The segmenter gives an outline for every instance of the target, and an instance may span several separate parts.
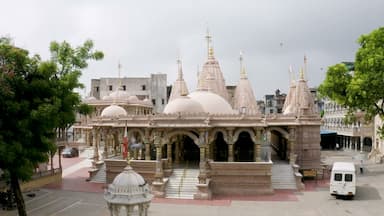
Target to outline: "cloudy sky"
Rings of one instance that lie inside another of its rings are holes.
[[[215,52],[228,86],[236,84],[239,78],[239,50],[243,52],[245,65],[257,99],[262,99],[263,95],[272,93],[278,88],[284,92],[288,90],[289,78],[288,69],[291,64],[296,73],[303,64],[303,55],[308,57],[308,68],[307,77],[310,86],[318,86],[324,78],[327,66],[343,61],[353,61],[355,52],[358,48],[356,41],[359,35],[368,33],[384,24],[384,1],[380,0],[203,0],[163,0],[159,1],[133,0],[0,0],[0,35],[12,37],[15,44],[40,55],[45,59],[49,58],[48,46],[51,41],[67,41],[74,45],[79,45],[87,39],[93,39],[96,48],[104,52],[105,57],[102,61],[90,63],[89,68],[84,71],[81,81],[86,84],[88,93],[91,78],[118,76],[117,64],[120,60],[122,67],[121,76],[132,77],[146,77],[153,73],[167,73],[169,85],[175,80],[177,71],[176,59],[180,52],[185,78],[190,89],[195,89],[197,81],[196,76],[197,71],[207,58],[205,35],[208,26],[212,35]]]

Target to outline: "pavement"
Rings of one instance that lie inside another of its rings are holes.
[[[343,151],[322,151],[322,162],[329,166],[336,161],[350,161],[358,164],[363,158],[365,173],[357,175],[357,194],[353,200],[341,200],[329,195],[329,176],[325,175],[324,179],[305,181],[306,187],[304,191],[276,190],[274,195],[254,196],[228,196],[216,197],[212,200],[196,200],[162,199],[157,198],[153,199],[149,211],[149,215],[165,215],[169,216],[192,215],[226,216],[233,215],[245,216],[250,215],[275,215],[322,216],[326,215],[339,216],[349,215],[356,216],[383,215],[384,207],[382,197],[384,197],[384,164],[376,164],[366,158],[367,154],[349,150]],[[92,183],[84,181],[88,175],[89,158],[66,159],[66,166],[63,171],[63,180],[61,184],[52,184],[38,190],[26,193],[25,199],[28,215],[66,216],[73,215],[90,216],[109,215],[103,196],[103,184]],[[17,215],[16,211],[0,211],[0,215],[5,216]],[[34,194],[34,197],[29,197],[28,194]]]

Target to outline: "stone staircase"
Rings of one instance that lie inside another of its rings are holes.
[[[197,187],[198,181],[199,169],[173,169],[173,173],[172,174],[169,178],[168,183],[166,189],[166,198],[187,199],[193,199],[194,194],[197,192]]]
[[[273,164],[272,169],[272,187],[275,189],[290,189],[297,190],[297,187],[292,166],[289,164]]]
[[[106,166],[104,162],[100,167],[96,174],[92,178],[90,181],[90,182],[97,183],[106,183]]]

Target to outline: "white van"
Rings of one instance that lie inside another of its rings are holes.
[[[354,163],[350,162],[335,162],[333,165],[330,180],[330,194],[336,196],[347,196],[353,198],[356,192],[356,174],[355,167]]]

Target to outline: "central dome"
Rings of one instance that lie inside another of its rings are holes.
[[[101,113],[101,117],[111,117],[126,116],[127,114],[127,113],[124,108],[121,107],[114,104],[111,105],[103,109],[103,111]]]
[[[203,108],[205,112],[213,114],[233,114],[235,113],[230,104],[222,97],[217,94],[207,91],[196,91],[188,95],[189,97],[200,104]]]
[[[185,96],[181,96],[179,97],[174,99],[169,103],[166,106],[163,112],[166,113],[203,113],[204,111],[203,106],[197,102],[193,100],[189,97]]]

